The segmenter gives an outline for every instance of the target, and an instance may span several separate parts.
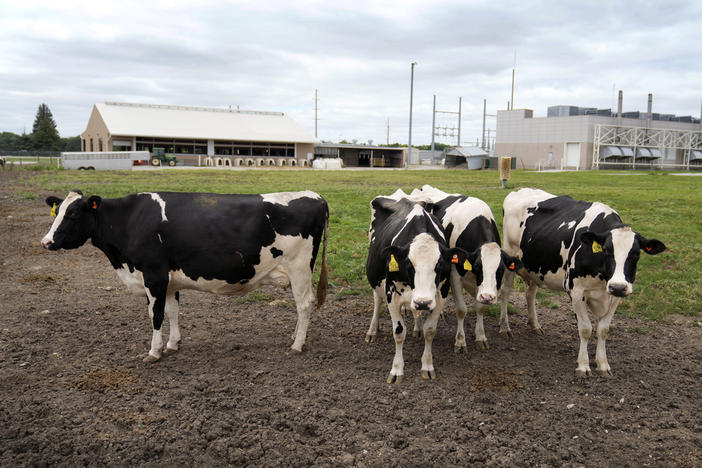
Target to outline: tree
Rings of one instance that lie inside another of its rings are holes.
[[[16,145],[16,150],[31,150],[33,145],[33,141],[31,135],[27,134],[28,133],[23,132],[21,136],[18,139]]]
[[[59,151],[61,142],[59,134],[56,128],[56,124],[50,110],[46,104],[41,104],[38,108],[33,126],[32,137],[34,149],[45,151]]]
[[[81,151],[81,140],[80,136],[75,136],[73,137],[69,137],[61,138],[61,151],[68,152],[72,152]]]
[[[56,128],[56,124],[53,118],[53,116],[48,106],[42,103],[38,108],[35,116],[35,120],[33,124],[32,133],[36,133],[39,126],[42,120],[48,119],[51,123],[54,128]]]
[[[10,132],[2,132],[0,135],[0,151],[13,151],[17,149],[16,147],[19,140],[20,136],[14,133]]]

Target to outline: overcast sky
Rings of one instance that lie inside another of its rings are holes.
[[[61,136],[78,135],[85,129],[93,103],[108,101],[222,107],[285,112],[314,135],[314,89],[319,89],[319,139],[386,142],[386,123],[389,118],[390,142],[407,142],[408,132],[411,61],[416,61],[414,81],[413,144],[429,144],[431,139],[432,95],[437,95],[437,109],[456,112],[462,96],[462,142],[469,143],[480,137],[484,97],[489,115],[506,108],[510,96],[511,78],[516,55],[515,108],[532,108],[537,116],[545,116],[547,106],[562,104],[616,109],[616,90],[624,89],[624,110],[647,110],[647,94],[652,91],[654,112],[699,116],[702,97],[702,1],[468,1],[364,0],[327,2],[170,0],[149,2],[142,1],[0,0],[0,131],[30,132],[37,107],[46,102],[55,117]],[[437,125],[456,127],[456,115],[440,114]],[[495,117],[488,117],[488,127],[495,131]],[[455,142],[455,138],[437,137],[438,142]]]

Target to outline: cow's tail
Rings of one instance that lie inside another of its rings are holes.
[[[329,213],[327,203],[324,204],[325,210],[325,218],[323,235],[322,246],[322,255],[320,275],[317,290],[317,311],[320,310],[326,299],[328,283],[328,274],[326,262],[327,239],[328,235],[329,217]]]

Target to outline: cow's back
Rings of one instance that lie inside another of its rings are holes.
[[[519,248],[526,219],[530,215],[530,210],[534,210],[539,202],[556,196],[539,189],[524,188],[508,194],[503,203],[503,248],[509,255],[522,256]]]
[[[257,195],[239,195],[196,193],[173,193],[163,192],[157,194],[164,201],[167,220],[159,224],[158,237],[167,257],[169,271],[181,271],[191,279],[223,280],[230,284],[247,282],[263,269],[269,269],[266,263],[283,256],[294,256],[300,248],[300,241],[313,241],[313,262],[321,240],[328,211],[325,201],[317,195],[309,192]]]

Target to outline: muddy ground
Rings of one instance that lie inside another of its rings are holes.
[[[491,348],[483,352],[470,343],[468,354],[454,355],[455,316],[452,302],[440,324],[433,348],[438,381],[423,381],[419,375],[423,340],[409,336],[405,346],[405,381],[398,386],[384,383],[395,351],[386,314],[378,343],[364,343],[372,304],[370,289],[364,296],[348,296],[334,287],[323,310],[314,316],[303,355],[286,355],[295,323],[294,305],[290,291],[267,289],[243,299],[186,291],[181,295],[182,350],[151,366],[142,362],[151,338],[145,300],[128,294],[101,253],[89,244],[75,251],[47,252],[38,243],[52,223],[41,192],[35,201],[20,197],[21,176],[0,170],[0,465],[102,465],[123,466],[242,465],[285,466],[334,465],[382,466],[445,465],[516,465],[701,466],[702,460],[702,330],[699,317],[674,317],[659,324],[617,316],[607,345],[614,378],[576,378],[577,332],[575,319],[563,297],[560,308],[538,308],[546,336],[530,333],[524,315],[512,316],[513,340],[498,335],[497,317],[486,317],[486,331]],[[470,341],[475,318],[471,315],[466,327]],[[523,294],[516,293],[515,304],[523,311]]]

